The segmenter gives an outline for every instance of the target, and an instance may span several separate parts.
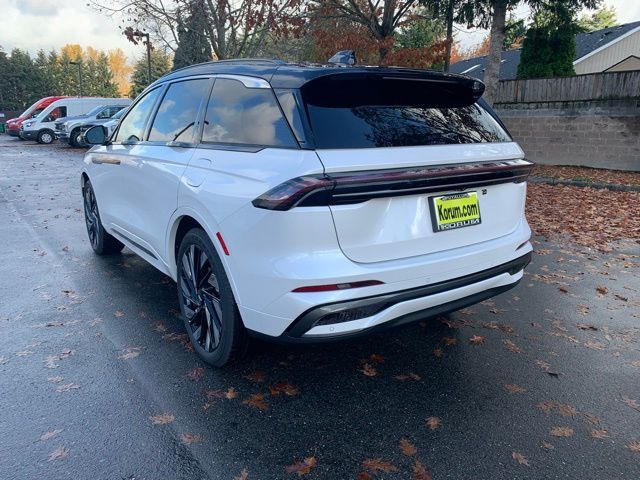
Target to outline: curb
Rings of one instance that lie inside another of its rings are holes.
[[[599,189],[607,189],[612,191],[635,192],[640,192],[640,185],[626,185],[595,182],[587,182],[575,180],[566,180],[553,177],[540,177],[530,176],[527,181],[534,184],[563,185],[582,187],[589,187]]]

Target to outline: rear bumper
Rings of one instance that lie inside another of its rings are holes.
[[[268,337],[252,331],[254,335],[285,343],[315,343],[353,338],[403,325],[463,308],[504,292],[516,286],[522,278],[524,269],[531,260],[531,251],[520,257],[501,265],[468,275],[416,288],[316,306],[303,313],[278,337]],[[367,313],[366,317],[341,322],[336,320],[356,315],[358,311]],[[327,323],[327,319],[331,319],[335,323]]]

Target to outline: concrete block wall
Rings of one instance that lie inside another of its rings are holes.
[[[640,171],[640,99],[585,102],[560,102],[516,104],[498,104],[494,107],[514,138],[521,146],[529,159],[541,164],[558,165],[573,165],[634,171]]]

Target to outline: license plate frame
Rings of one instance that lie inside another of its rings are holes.
[[[429,205],[431,222],[434,233],[438,233],[482,224],[482,221],[478,191],[463,192],[451,193],[429,197],[428,201]],[[468,199],[474,199],[469,202]]]

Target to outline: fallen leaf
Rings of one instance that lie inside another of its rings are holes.
[[[596,326],[588,324],[581,323],[577,323],[576,325],[578,329],[585,330],[598,331],[598,329]]]
[[[359,472],[356,478],[356,480],[371,480],[374,478],[367,472]]]
[[[604,286],[598,286],[596,289],[597,293],[601,295],[605,295],[608,293],[608,289]]]
[[[200,380],[204,375],[204,368],[200,367],[197,367],[187,373],[186,375],[191,381],[196,382]]]
[[[303,460],[294,462],[293,464],[285,467],[285,471],[288,473],[296,473],[300,476],[306,475],[316,466],[317,462],[316,457],[310,456],[312,457],[307,457]]]
[[[593,429],[590,434],[592,438],[600,439],[607,438],[609,437],[608,432],[606,429]]]
[[[57,375],[59,376],[52,376],[47,378],[47,380],[53,383],[58,383],[64,380],[64,377]]]
[[[570,437],[573,435],[574,431],[572,428],[568,427],[553,427],[550,432],[551,435],[558,437]]]
[[[249,399],[243,401],[242,403],[251,407],[258,409],[265,412],[268,408],[268,404],[265,400],[263,394],[251,394]]]
[[[588,341],[584,343],[584,346],[591,349],[598,350],[604,350],[606,347],[606,345],[600,342],[599,342],[592,340],[588,340]]]
[[[514,353],[522,353],[522,349],[515,344],[515,343],[508,339],[503,339],[503,343],[506,349]]]
[[[426,424],[432,431],[438,429],[441,425],[441,420],[437,417],[430,417],[426,419]]]
[[[521,393],[527,392],[527,389],[521,386],[514,384],[504,384],[503,386],[505,390],[512,394]]]
[[[48,461],[53,461],[64,458],[68,455],[68,450],[63,446],[61,446],[49,454]]]
[[[635,410],[640,411],[640,405],[636,400],[629,397],[625,395],[624,395],[620,398],[622,398],[622,402],[624,403],[631,408]]]
[[[227,391],[226,391],[224,395],[226,399],[230,400],[235,398],[238,396],[238,392],[233,388],[235,387],[229,387]]]
[[[240,475],[235,476],[233,480],[248,480],[248,471],[246,467],[242,469],[242,471],[238,474]]]
[[[258,383],[263,382],[265,378],[265,373],[261,371],[257,371],[251,375],[247,375],[242,378]]]
[[[63,431],[63,429],[54,429],[56,430],[49,431],[41,435],[39,439],[41,441],[46,441],[55,437]]]
[[[633,441],[626,445],[626,446],[629,450],[636,453],[640,453],[640,442],[638,441]]]
[[[563,286],[559,286],[558,289],[560,291],[563,293],[568,293],[568,289],[567,288]]]
[[[287,396],[296,396],[299,392],[298,388],[294,386],[285,380],[277,383],[274,385],[269,385],[269,388],[271,395],[276,396],[283,394]]]
[[[628,297],[623,296],[618,294],[614,294],[615,298],[622,301],[626,302],[628,301]]]
[[[518,464],[523,465],[530,466],[528,459],[524,457],[521,453],[513,451],[512,453],[512,457]]]
[[[416,454],[417,452],[417,448],[408,440],[404,438],[402,438],[399,443],[399,446],[402,453],[403,454],[407,456],[412,456]]]
[[[195,434],[181,434],[180,437],[183,443],[190,444],[199,443],[205,438],[201,435]]]
[[[453,346],[457,344],[457,340],[456,338],[448,337],[443,337],[442,340],[445,346]]]
[[[115,311],[114,316],[117,317],[123,317],[125,314],[125,312],[120,310],[116,310],[118,311]]]
[[[68,383],[70,384],[65,384],[61,385],[56,388],[56,391],[60,393],[65,392],[67,392],[71,390],[79,389],[81,387],[80,386],[74,383]]]
[[[553,444],[549,443],[550,442],[543,441],[541,446],[547,450],[551,450],[555,448]]]
[[[126,347],[118,357],[118,359],[128,360],[131,359],[135,358],[140,355],[139,354],[141,349],[141,347],[128,347],[127,349]]]
[[[584,419],[586,422],[595,425],[599,425],[601,420],[600,419],[597,415],[589,413],[583,413]]]
[[[376,363],[381,364],[385,363],[385,357],[381,355],[377,354],[373,353],[375,354],[371,354],[369,358],[372,362]]]
[[[408,374],[402,374],[394,376],[393,378],[399,381],[403,381],[412,380],[417,382],[421,381],[422,377],[415,373],[411,372],[407,375]]]
[[[415,464],[413,466],[413,475],[412,480],[432,480],[432,474],[421,462],[416,460]]]
[[[540,409],[545,413],[548,413],[553,410],[557,406],[557,402],[547,400],[537,403],[536,407]]]
[[[171,423],[176,419],[173,415],[165,413],[166,414],[161,414],[149,417],[153,424],[156,425],[163,425]]]
[[[166,325],[162,322],[155,322],[153,325],[153,330],[162,333],[166,333],[168,329],[167,329]]]
[[[368,363],[364,362],[359,370],[366,376],[371,377],[377,376],[378,373],[377,370]]]
[[[472,344],[477,345],[481,345],[485,343],[485,337],[477,335],[473,335],[469,340],[469,343]]]
[[[556,405],[557,411],[561,416],[568,417],[575,417],[577,413],[577,410],[573,406],[566,404],[558,404]]]
[[[387,461],[380,458],[375,458],[371,459],[365,459],[362,463],[364,469],[374,474],[378,472],[383,472],[388,473],[398,471],[397,467],[395,467],[392,463]]]
[[[443,350],[439,347],[435,347],[432,352],[435,357],[437,358],[441,358],[443,355]]]

